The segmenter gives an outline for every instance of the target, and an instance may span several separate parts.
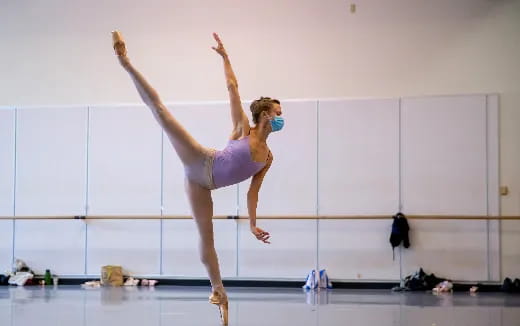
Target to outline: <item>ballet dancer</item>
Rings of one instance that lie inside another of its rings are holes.
[[[252,177],[247,196],[248,211],[251,232],[258,240],[269,244],[270,234],[256,225],[256,213],[259,191],[263,180],[273,161],[273,157],[266,141],[271,132],[282,130],[284,123],[282,109],[278,100],[266,97],[253,101],[250,107],[253,122],[251,126],[242,107],[236,78],[226,51],[218,35],[212,34],[218,46],[211,48],[222,57],[230,103],[233,127],[228,144],[223,150],[214,150],[198,143],[173,116],[162,102],[157,92],[150,86],[141,73],[136,70],[129,60],[125,43],[120,32],[112,31],[113,47],[121,65],[130,75],[140,96],[165,132],[184,166],[185,174],[185,189],[190,205],[193,217],[198,229],[200,240],[199,248],[201,261],[205,265],[212,287],[212,292],[209,298],[209,302],[218,306],[222,324],[228,325],[228,299],[221,278],[217,255],[214,247],[212,190],[238,183]]]

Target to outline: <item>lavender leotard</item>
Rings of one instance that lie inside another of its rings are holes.
[[[253,161],[249,143],[249,136],[239,140],[230,140],[226,148],[220,151],[216,151],[214,155],[212,170],[213,181],[215,188],[223,187],[238,183],[245,180],[259,172],[267,163]]]

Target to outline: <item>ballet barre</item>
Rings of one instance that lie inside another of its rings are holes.
[[[72,219],[81,220],[168,220],[173,220],[192,219],[192,216],[186,215],[166,215],[162,216],[154,215],[91,215],[87,216],[0,216],[0,220],[68,220]],[[324,216],[286,215],[279,216],[257,216],[256,219],[267,220],[377,220],[392,219],[392,215],[337,215]],[[474,215],[405,215],[406,219],[423,220],[520,220],[520,216],[496,216]],[[217,215],[212,218],[215,219],[247,220],[249,216]]]

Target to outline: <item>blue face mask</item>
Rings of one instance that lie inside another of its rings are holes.
[[[282,129],[284,125],[284,120],[282,117],[276,116],[271,120],[271,125],[273,133],[274,132],[278,131]]]

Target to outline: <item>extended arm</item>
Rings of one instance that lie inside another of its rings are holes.
[[[213,35],[218,45],[217,47],[212,47],[216,52],[222,56],[223,60],[227,88],[228,90],[231,108],[231,115],[233,126],[233,131],[232,138],[239,138],[243,134],[248,134],[249,130],[249,121],[242,107],[241,101],[238,89],[238,83],[230,62],[229,58],[223,45],[218,35],[215,32]]]

